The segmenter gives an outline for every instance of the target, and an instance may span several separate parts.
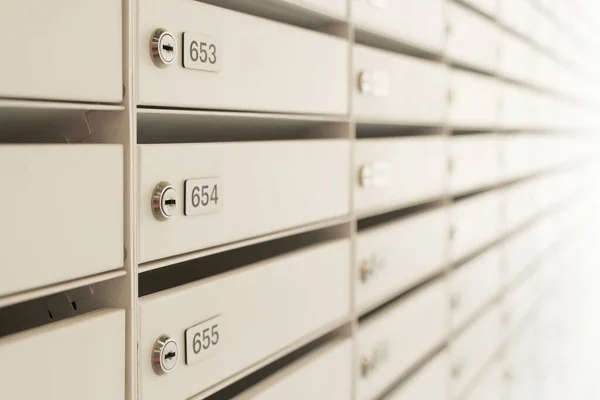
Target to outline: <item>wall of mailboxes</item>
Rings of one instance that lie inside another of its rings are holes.
[[[102,0],[4,0],[0,5],[0,29],[7,47],[0,75],[0,207],[0,378],[3,399],[293,399],[422,400],[599,399],[589,379],[599,330],[593,316],[597,237],[597,178],[598,35],[594,35],[600,14],[594,0]]]

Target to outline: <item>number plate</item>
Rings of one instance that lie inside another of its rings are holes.
[[[218,315],[185,330],[185,346],[186,364],[189,365],[196,363],[208,357],[214,355],[220,349],[222,341],[221,333],[222,325],[221,327],[222,317]]]
[[[188,32],[183,32],[183,67],[186,68],[207,71],[217,72],[221,70],[222,52],[222,48],[219,42],[216,38],[210,36]]]
[[[184,190],[185,194],[184,213],[186,216],[190,216],[214,212],[220,211],[223,207],[223,188],[222,179],[218,177],[206,178],[186,180]]]

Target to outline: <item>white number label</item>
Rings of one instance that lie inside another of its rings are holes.
[[[220,211],[223,207],[222,190],[223,186],[221,178],[216,177],[214,178],[206,178],[187,180],[185,182],[185,191],[184,214],[188,216]]]
[[[217,39],[209,36],[188,32],[183,32],[183,67],[186,68],[207,71],[217,72],[221,70],[222,53],[222,49]]]
[[[185,332],[185,346],[186,364],[191,365],[216,353],[221,346],[222,341],[221,334],[221,316],[218,315],[208,320],[189,328]]]

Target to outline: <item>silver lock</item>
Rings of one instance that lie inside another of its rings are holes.
[[[454,294],[450,296],[450,306],[451,310],[457,310],[459,307],[461,302],[461,298],[459,294]]]
[[[177,191],[167,182],[162,181],[154,189],[151,199],[151,205],[153,214],[155,218],[161,221],[167,220],[173,216],[177,209],[179,202]]]
[[[154,372],[159,375],[163,375],[172,371],[177,365],[179,354],[179,350],[176,342],[170,337],[166,335],[162,335],[155,343],[153,350],[151,359]]]
[[[375,356],[373,352],[369,352],[361,357],[360,365],[361,375],[365,378],[369,376],[373,370],[375,366]]]
[[[452,379],[458,379],[461,377],[462,373],[462,366],[458,364],[456,364],[451,367],[450,372]]]
[[[389,96],[391,84],[389,75],[385,71],[377,70],[361,70],[358,75],[358,89],[361,94],[370,95],[376,97],[385,97]]]
[[[150,48],[152,59],[156,66],[163,68],[168,66],[174,62],[177,52],[177,44],[173,35],[165,29],[160,28],[153,32],[150,43]]]
[[[371,264],[370,259],[366,259],[361,262],[359,268],[360,280],[363,282],[367,282],[374,272],[373,269],[372,262]]]

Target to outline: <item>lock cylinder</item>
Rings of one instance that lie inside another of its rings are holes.
[[[151,199],[151,205],[153,214],[156,219],[160,221],[164,221],[172,217],[178,208],[179,200],[177,192],[171,184],[163,181],[158,184],[154,189]]]

